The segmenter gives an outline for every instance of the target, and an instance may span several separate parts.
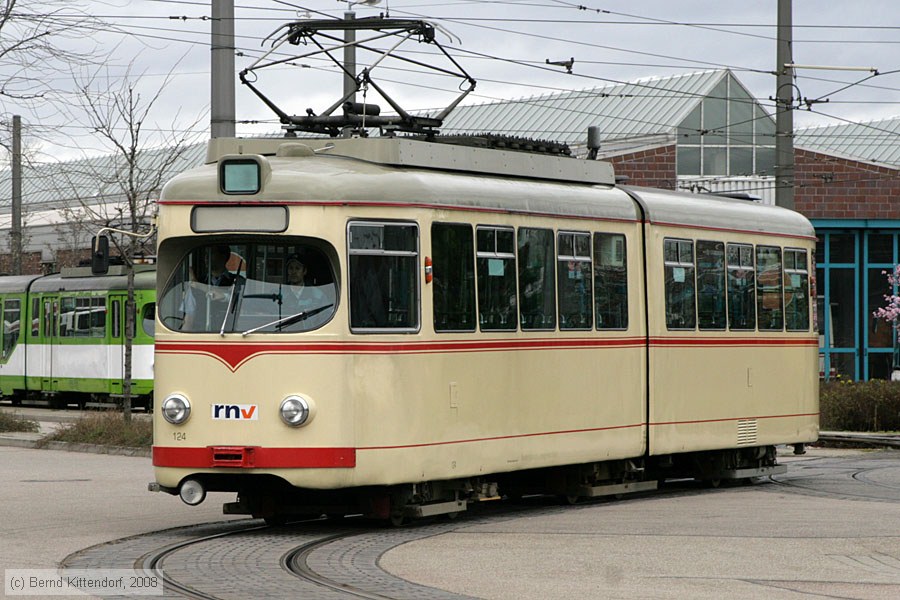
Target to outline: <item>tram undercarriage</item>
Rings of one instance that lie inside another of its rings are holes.
[[[723,481],[747,480],[786,472],[786,466],[777,464],[775,446],[764,446],[627,459],[505,473],[494,476],[395,485],[352,488],[337,490],[317,490],[296,488],[271,475],[211,474],[194,476],[182,483],[180,489],[166,488],[152,484],[150,490],[180,495],[188,504],[200,504],[207,491],[238,491],[237,501],[223,504],[223,514],[247,515],[265,519],[268,524],[282,524],[290,520],[328,515],[334,517],[357,514],[398,525],[426,517],[445,516],[452,518],[477,503],[506,499],[515,500],[530,495],[554,495],[570,504],[596,497],[616,497],[655,490],[666,480],[694,479],[716,488]],[[802,453],[802,444],[794,449]]]

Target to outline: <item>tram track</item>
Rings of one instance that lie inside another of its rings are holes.
[[[157,573],[162,578],[166,592],[173,591],[182,597],[197,600],[225,600],[217,596],[205,593],[179,581],[167,575],[164,566],[165,560],[182,549],[195,545],[226,537],[247,533],[266,528],[258,525],[232,531],[198,537],[157,549],[135,561],[134,568],[140,570],[151,573]]]
[[[889,502],[900,502],[900,485],[883,482],[880,477],[872,475],[893,467],[874,466],[862,468],[857,465],[836,463],[833,459],[817,459],[809,462],[793,463],[787,474],[767,476],[766,480],[774,484],[777,489],[789,489],[797,493],[827,497],[866,501]]]
[[[299,546],[283,556],[280,562],[284,569],[301,579],[351,596],[371,600],[392,600],[391,597],[367,591],[343,582],[339,582],[320,574],[310,567],[308,559],[311,554],[325,545],[347,538],[351,535],[345,533],[334,535]]]
[[[133,568],[162,577],[166,598],[188,598],[194,600],[228,600],[258,596],[301,597],[311,600],[336,600],[344,598],[362,598],[370,600],[429,597],[437,599],[456,600],[465,597],[404,581],[381,570],[371,556],[379,556],[397,545],[443,533],[456,526],[450,523],[426,523],[420,526],[396,529],[374,526],[352,519],[345,523],[320,519],[274,527],[256,524],[230,531],[198,536],[155,548],[134,560]],[[231,565],[213,557],[230,557]],[[390,595],[382,594],[381,590],[390,590]],[[316,553],[320,553],[318,560],[313,560]],[[205,558],[198,563],[198,555]]]

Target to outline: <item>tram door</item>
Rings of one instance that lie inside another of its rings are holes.
[[[58,383],[54,373],[54,360],[58,351],[59,296],[42,296],[42,340],[40,355],[41,392],[55,392],[58,388]]]
[[[123,394],[124,361],[124,333],[125,319],[124,308],[126,304],[127,296],[123,294],[109,294],[109,332],[108,357],[108,375],[112,394]]]

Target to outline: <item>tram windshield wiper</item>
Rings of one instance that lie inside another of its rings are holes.
[[[248,330],[242,333],[242,336],[246,336],[257,331],[273,326],[278,330],[304,320],[308,318],[324,311],[333,306],[333,304],[329,304],[307,311],[303,311]]]
[[[239,289],[237,288],[243,289],[244,280],[238,275],[236,275],[231,286],[231,291],[229,295],[229,300],[219,332],[220,336],[224,336],[226,324],[230,315],[236,312],[236,310],[241,298],[240,293],[235,299],[235,292]],[[237,271],[239,273],[244,264],[242,258]],[[233,322],[232,329],[234,329],[234,323],[236,320],[237,316],[236,313]]]

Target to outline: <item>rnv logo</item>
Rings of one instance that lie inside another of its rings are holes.
[[[218,404],[212,405],[212,418],[215,420],[258,420],[257,405]]]

